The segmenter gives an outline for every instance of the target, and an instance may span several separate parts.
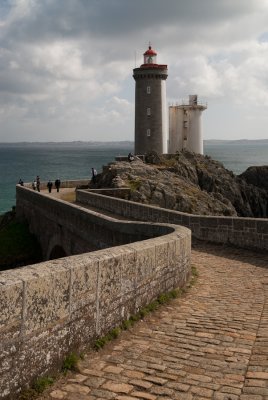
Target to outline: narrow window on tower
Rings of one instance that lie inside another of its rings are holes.
[[[147,116],[150,116],[151,114],[151,108],[147,108]]]
[[[151,136],[151,130],[149,129],[147,129],[147,137]]]
[[[147,94],[151,94],[151,87],[149,86],[147,86]]]

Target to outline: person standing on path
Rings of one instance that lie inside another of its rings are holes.
[[[32,184],[33,191],[34,190],[38,189],[37,188],[37,182],[34,178],[34,180]]]
[[[37,174],[36,180],[37,186],[37,191],[40,192],[40,178]]]
[[[61,182],[59,178],[58,177],[55,181],[55,186],[57,190],[58,193],[59,191],[59,190]]]
[[[51,191],[53,184],[50,179],[47,184],[48,190],[50,194],[51,192]]]
[[[95,184],[96,182],[97,170],[96,169],[92,167],[91,169],[92,173],[92,183]]]
[[[134,161],[134,157],[132,153],[130,152],[128,155],[128,161],[130,162]]]

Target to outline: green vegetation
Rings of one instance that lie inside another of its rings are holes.
[[[42,377],[37,379],[33,386],[33,389],[38,393],[42,393],[43,391],[54,383],[54,379],[51,377]]]
[[[41,249],[39,244],[35,236],[30,233],[27,224],[18,222],[14,217],[12,220],[2,226],[0,224],[0,270],[4,270],[10,268],[36,263],[41,261]],[[2,216],[2,222],[4,217]]]
[[[45,390],[55,382],[55,378],[49,377],[39,377],[41,378],[37,378],[31,388],[23,390],[20,395],[19,394],[18,400],[31,400],[35,399]]]
[[[158,309],[160,305],[167,303],[171,300],[180,296],[184,292],[179,289],[175,289],[167,293],[159,295],[157,299],[146,306],[140,309],[137,314],[131,315],[129,319],[122,322],[120,326],[113,329],[106,335],[100,338],[95,341],[94,346],[95,350],[98,350],[102,348],[109,342],[114,339],[119,335],[121,331],[126,330],[130,328],[138,321],[144,318],[149,313]]]
[[[104,345],[108,343],[110,341],[118,337],[121,332],[121,327],[117,327],[113,329],[107,334],[107,335],[100,338],[95,341],[94,346],[95,349],[98,350],[104,347]]]
[[[163,159],[162,161],[162,165],[165,167],[176,169],[178,168],[178,162],[176,158],[175,157],[173,158],[167,159]]]
[[[99,350],[112,340],[118,337],[122,331],[130,329],[135,323],[143,318],[150,313],[158,309],[161,305],[169,303],[173,299],[177,298],[184,294],[188,288],[192,287],[197,282],[198,274],[196,267],[192,265],[192,274],[191,279],[186,288],[180,289],[175,289],[163,294],[159,295],[157,299],[146,306],[140,309],[138,313],[133,315],[127,320],[123,321],[121,325],[113,329],[106,335],[96,340],[94,344],[94,349],[98,351]],[[30,388],[25,390],[19,395],[18,400],[34,400],[45,390],[54,383],[59,376],[53,377],[41,377],[37,379]],[[79,359],[83,359],[84,355],[78,355],[72,351],[65,359],[62,366],[62,371],[65,375],[69,371],[75,371]]]
[[[128,179],[127,183],[131,191],[133,192],[139,189],[141,185],[141,181],[138,179],[134,180],[132,179]]]
[[[79,356],[75,353],[70,353],[65,359],[63,363],[62,369],[65,373],[69,370],[70,370],[74,371],[76,368],[78,362],[81,357]]]
[[[36,379],[30,388],[23,390],[19,396],[18,395],[18,400],[33,400],[37,398],[59,378],[61,374],[58,374],[53,377],[49,376],[40,377]],[[70,353],[63,362],[62,367],[62,371],[65,375],[69,371],[75,371],[79,359],[83,358],[83,355],[80,356],[75,353]]]
[[[97,351],[105,346],[109,342],[115,338],[119,335],[121,331],[126,330],[130,328],[138,321],[142,319],[147,315],[152,312],[156,310],[162,305],[168,303],[173,299],[177,298],[184,294],[188,288],[192,287],[196,283],[198,276],[197,268],[193,265],[191,269],[191,274],[192,272],[191,278],[186,288],[178,289],[174,289],[166,293],[160,294],[157,299],[139,310],[137,314],[131,315],[129,319],[122,322],[120,326],[113,329],[106,335],[97,339],[94,344],[94,347]]]

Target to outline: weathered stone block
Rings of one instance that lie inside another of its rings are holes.
[[[169,241],[168,237],[163,237],[155,239],[155,255],[156,259],[155,268],[155,272],[159,277],[163,274],[163,270],[169,266]]]
[[[258,233],[261,233],[267,235],[268,233],[268,221],[266,220],[257,220],[256,223],[256,229]]]
[[[217,217],[204,216],[199,216],[198,219],[199,217],[200,226],[202,227],[206,227],[210,228],[211,227],[215,227],[215,229],[218,225],[218,221]]]
[[[152,241],[143,241],[145,242],[135,243],[131,244],[130,247],[135,250],[136,264],[136,283],[137,287],[138,287],[147,283],[152,279],[155,262],[155,247]]]
[[[13,339],[19,335],[21,329],[23,310],[23,282],[19,280],[11,281],[2,277],[0,281],[0,335],[2,341],[8,339]]]
[[[71,279],[70,296],[70,311],[72,314],[71,318],[76,318],[78,310],[82,309],[86,306],[91,308],[91,312],[95,312],[96,292],[98,276],[99,259],[93,252],[89,255],[77,256],[68,258],[64,265],[66,266],[70,264]],[[90,312],[89,308],[87,312]]]
[[[59,264],[53,267],[53,261],[47,267],[39,265],[30,276],[25,276],[24,282],[25,282],[24,328],[26,333],[31,333],[48,325],[55,323],[68,317],[70,304],[69,300],[70,292],[70,270],[65,268]]]

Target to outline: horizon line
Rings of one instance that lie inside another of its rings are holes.
[[[132,140],[118,140],[98,141],[77,140],[63,141],[49,141],[51,140],[45,141],[28,141],[24,141],[4,142],[0,142],[0,144],[46,144],[50,143],[54,144],[67,143],[84,143],[95,144],[116,143],[134,143],[134,141]],[[244,141],[248,142],[252,141],[256,142],[257,141],[268,141],[268,138],[256,139],[244,139],[246,138],[238,139],[216,139],[210,138],[212,139],[205,139],[202,141],[206,142],[210,141],[223,142],[231,142]]]

